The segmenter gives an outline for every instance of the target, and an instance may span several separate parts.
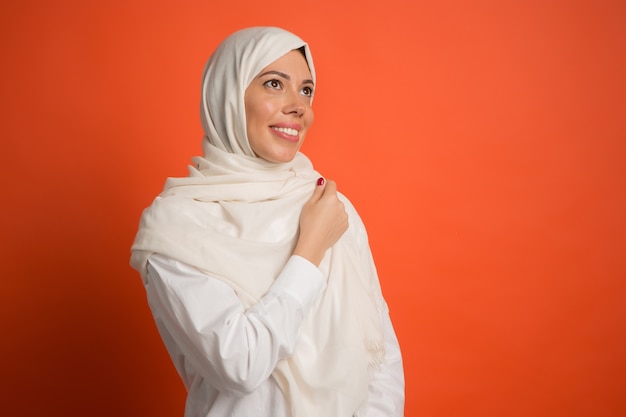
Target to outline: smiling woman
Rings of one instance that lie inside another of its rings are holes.
[[[164,190],[144,212],[132,250],[131,263],[141,274],[154,320],[188,392],[185,415],[189,417],[269,415],[275,417],[404,415],[404,378],[401,354],[369,248],[366,231],[355,209],[331,180],[325,180],[299,150],[313,121],[312,101],[316,75],[307,43],[280,28],[248,28],[232,35],[221,44],[208,61],[203,78],[201,115],[205,132],[203,157],[194,157],[189,177],[168,179]]]
[[[313,111],[311,107],[314,82],[303,53],[299,50],[292,50],[265,68],[252,82],[245,92],[245,105],[248,140],[252,149],[256,155],[268,161],[275,162],[288,162],[292,160],[304,141],[306,133],[313,120]]]

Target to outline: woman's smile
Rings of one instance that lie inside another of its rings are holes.
[[[299,132],[302,127],[298,124],[294,125],[290,124],[290,125],[281,124],[279,125],[274,125],[270,127],[276,135],[286,140],[291,141],[299,141]]]
[[[312,80],[312,76],[302,52],[298,50],[292,50],[263,69],[247,88],[244,97],[246,116],[246,130],[250,146],[257,156],[271,162],[282,163],[291,161],[299,150],[305,138],[306,133],[314,118],[311,106],[314,85]]]

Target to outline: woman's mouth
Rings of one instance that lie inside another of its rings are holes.
[[[269,126],[274,133],[274,134],[285,141],[297,143],[299,140],[299,130],[295,128],[291,127],[279,126]]]
[[[285,134],[289,136],[292,136],[297,137],[299,133],[298,130],[292,128],[284,127],[271,126],[272,129],[278,132],[284,133]]]

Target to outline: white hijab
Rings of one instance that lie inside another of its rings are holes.
[[[201,117],[206,136],[203,142],[204,157],[194,157],[189,177],[168,179],[162,192],[144,212],[132,250],[131,265],[140,272],[145,282],[147,260],[155,252],[193,266],[211,276],[229,284],[247,309],[266,293],[292,253],[298,237],[298,225],[302,206],[311,196],[320,174],[314,171],[310,161],[301,152],[289,163],[271,163],[255,156],[247,140],[244,100],[245,90],[257,74],[265,67],[292,50],[302,47],[314,81],[315,75],[312,58],[307,44],[295,35],[278,28],[259,27],[241,30],[228,37],[211,56],[205,68],[202,87]],[[284,394],[293,417],[316,416],[352,416],[367,397],[370,367],[379,365],[384,355],[384,341],[379,311],[385,307],[363,224],[351,204],[342,195],[349,216],[350,228],[326,254],[319,268],[327,278],[327,288],[305,319],[297,348],[292,356],[278,363],[272,375]]]

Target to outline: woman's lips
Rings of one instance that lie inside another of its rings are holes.
[[[300,127],[292,125],[274,125],[269,127],[273,132],[273,133],[282,138],[288,141],[295,142],[299,140],[299,131]]]

